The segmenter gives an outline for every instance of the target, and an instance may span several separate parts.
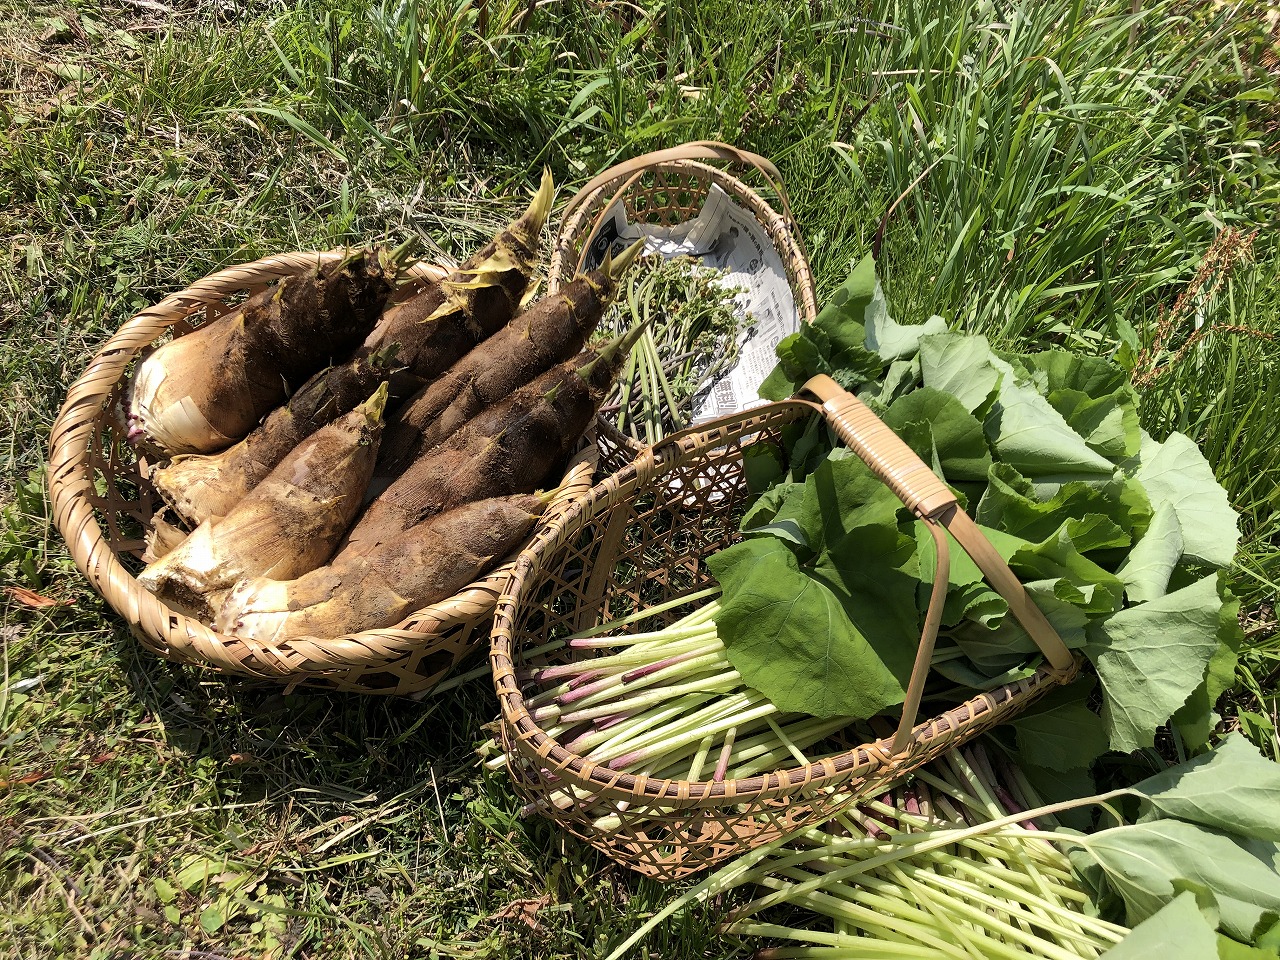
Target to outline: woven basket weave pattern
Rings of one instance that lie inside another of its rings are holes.
[[[809,823],[819,822],[954,746],[1025,708],[1029,703],[1068,676],[1046,667],[1030,678],[981,695],[936,718],[916,725],[908,749],[894,757],[887,738],[805,766],[742,780],[715,782],[664,781],[618,773],[571,754],[544,733],[528,714],[515,668],[521,663],[516,643],[527,648],[699,590],[712,582],[702,558],[738,539],[737,524],[748,498],[741,456],[743,440],[810,416],[814,408],[804,403],[786,403],[716,422],[715,429],[676,438],[596,485],[593,490],[543,528],[519,558],[495,615],[491,660],[502,713],[501,734],[515,788],[541,813],[629,867],[662,880],[675,880]],[[603,831],[592,824],[607,813],[621,824]],[[686,611],[675,609],[664,616],[671,623]]]
[[[128,322],[105,345],[71,389],[52,431],[49,462],[49,486],[53,517],[81,571],[124,620],[146,648],[166,659],[208,666],[232,674],[280,682],[368,693],[405,695],[428,690],[446,676],[461,658],[484,644],[491,613],[510,565],[498,567],[448,600],[425,608],[394,627],[329,639],[306,638],[271,644],[219,634],[200,622],[172,611],[135,581],[147,531],[161,502],[143,475],[147,460],[125,441],[123,400],[133,362],[169,333],[178,336],[226,312],[236,302],[279,279],[340,257],[340,252],[284,254],[223,270],[162,301]],[[548,511],[549,515],[591,487],[592,464],[580,461],[573,465]],[[410,271],[420,279],[439,278],[445,270],[420,263]]]

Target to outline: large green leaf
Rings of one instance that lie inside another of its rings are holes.
[[[1108,478],[1116,468],[1107,458],[1093,450],[1040,393],[1031,386],[1006,377],[1000,383],[995,404],[987,415],[984,426],[997,457],[1028,477],[1076,478],[1091,477]]]
[[[1080,607],[1090,614],[1109,613],[1119,609],[1122,603],[1123,585],[1119,579],[1085,556],[1085,552],[1117,546],[1127,546],[1128,538],[1113,522],[1099,515],[1090,515],[1081,520],[1067,520],[1051,535],[1038,543],[1025,545],[1016,550],[1009,559],[1009,565],[1021,579],[1034,581],[1049,580],[1053,582],[1054,595],[1065,602]]]
[[[781,340],[774,350],[779,362],[762,383],[758,392],[763,399],[781,400],[793,395],[806,380],[817,374],[831,375],[835,372],[828,359],[830,348],[825,335],[810,326]]]
[[[1094,397],[1080,390],[1060,389],[1048,394],[1047,399],[1073,429],[1082,436],[1090,447],[1114,462],[1133,456],[1140,451],[1141,430],[1138,416],[1136,398],[1131,388],[1126,387],[1104,396]]]
[[[1242,734],[1236,733],[1227,737],[1212,750],[1139,783],[1133,789],[1143,795],[1146,814],[1172,817],[1244,836],[1280,842],[1280,764],[1266,758]]]
[[[1023,354],[1001,353],[1002,357],[1022,373],[1045,395],[1061,390],[1079,391],[1090,397],[1100,397],[1128,387],[1129,379],[1125,371],[1108,359],[1080,355],[1057,348],[1033,353]]]
[[[985,480],[992,461],[981,423],[952,395],[927,387],[902,395],[890,405],[882,418],[927,463],[935,452],[946,481]],[[931,442],[927,448],[923,442],[927,437]]]
[[[1031,482],[1006,463],[994,463],[988,473],[988,486],[977,507],[976,518],[979,523],[1034,541],[1042,540],[1054,534],[1067,519],[1080,519],[1095,514],[1107,517],[1124,531],[1131,534],[1146,528],[1150,517],[1150,509],[1141,486],[1135,480],[1120,477],[1095,485],[1078,482],[1068,483],[1045,501],[1038,498]]]
[[[1058,771],[1066,771],[1087,767],[1108,748],[1107,735],[1101,718],[1081,702],[1062,704],[1053,709],[1024,715],[1013,721],[1020,753],[1037,764]]]
[[[1124,582],[1126,595],[1130,603],[1140,603],[1159,598],[1165,594],[1171,575],[1183,552],[1183,540],[1177,512],[1168,500],[1162,502],[1152,517],[1148,529],[1116,571],[1117,576]]]
[[[824,552],[813,567],[802,569],[794,553],[779,538],[755,537],[708,557],[708,565],[722,586],[721,611],[717,623],[730,660],[748,684],[768,696],[780,709],[823,717],[840,716],[869,717],[902,700],[918,638],[914,578],[898,569],[912,560],[915,543],[892,527],[874,526],[851,531],[845,541],[831,545],[835,554]]]
[[[1193,748],[1206,743],[1214,733],[1220,719],[1214,708],[1222,694],[1234,686],[1240,650],[1244,640],[1243,632],[1238,620],[1239,602],[1229,598],[1219,613],[1218,645],[1211,657],[1204,681],[1190,696],[1185,704],[1175,714],[1173,720],[1186,743]]]
[[[1126,752],[1154,745],[1155,730],[1169,719],[1203,681],[1209,661],[1218,646],[1219,617],[1222,607],[1216,576],[1211,576],[1164,597],[1131,607],[1090,624],[1088,654],[1097,668],[1104,692],[1103,718],[1107,721],[1112,748]]]
[[[984,408],[1006,374],[1012,377],[1012,370],[1006,363],[995,356],[984,337],[949,333],[921,338],[919,350],[923,385],[953,395],[970,413]]]
[[[1181,880],[1211,890],[1219,908],[1221,929],[1232,937],[1246,942],[1252,939],[1255,926],[1269,913],[1280,912],[1280,875],[1275,868],[1279,851],[1274,844],[1244,841],[1215,830],[1174,819],[1163,819],[1112,828],[1082,838],[1078,841],[1105,871],[1108,882],[1125,901],[1129,923],[1135,925],[1154,915],[1177,895]]]
[[[1161,445],[1144,434],[1140,456],[1133,475],[1144,485],[1154,509],[1167,502],[1175,511],[1181,531],[1185,556],[1220,567],[1230,565],[1240,538],[1237,515],[1230,505],[1225,491],[1216,481],[1212,469],[1195,443],[1183,434],[1174,433]]]
[[[991,628],[995,627],[1008,611],[1007,603],[997,592],[986,584],[982,571],[949,532],[945,534],[949,549],[949,585],[942,621],[943,626],[953,626],[964,619],[970,619]],[[919,575],[921,582],[919,594],[922,610],[928,604],[936,567],[936,546],[923,521],[916,521],[915,526]]]
[[[985,669],[1007,668],[1038,649],[1031,637],[1014,617],[1005,616],[1001,619],[989,621],[995,629],[977,622],[964,622],[951,630],[951,636],[971,660]],[[1035,604],[1045,615],[1067,647],[1075,649],[1086,645],[1089,615],[1081,606],[1059,598],[1057,589],[1060,581],[1044,580],[1025,583],[1024,587]]]
[[[874,260],[868,254],[855,267],[848,278],[835,291],[828,302],[815,318],[812,327],[830,345],[827,354],[832,366],[840,370],[856,372],[860,379],[878,379],[887,361],[895,357],[882,357],[868,341],[867,324],[870,319],[887,318],[885,303],[876,278]]]
[[[873,298],[866,311],[865,334],[865,348],[878,353],[886,362],[914,357],[918,351],[921,338],[946,332],[948,328],[945,320],[939,316],[932,316],[922,324],[902,325],[889,316],[881,288],[877,283]]]
[[[897,360],[892,362],[879,384],[872,383],[858,394],[864,402],[875,401],[887,405],[914,388],[919,384],[921,372],[919,357],[915,356],[908,360]]]
[[[841,448],[834,451],[809,474],[803,485],[786,485],[791,494],[780,504],[772,519],[773,524],[792,520],[804,533],[808,545],[816,553],[822,551],[827,543],[842,540],[852,529],[879,525],[887,529],[895,529],[897,512],[903,508],[902,502],[871,470],[861,459],[847,449]]]
[[[1158,911],[1136,926],[1125,939],[1102,955],[1102,960],[1211,960],[1217,955],[1217,936],[1213,926],[1205,918],[1198,907],[1195,895],[1188,890],[1176,896]]]

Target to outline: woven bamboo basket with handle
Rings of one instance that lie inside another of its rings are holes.
[[[319,253],[285,253],[219,271],[137,315],[113,335],[70,389],[51,433],[48,478],[53,518],[81,572],[130,627],[145,648],[166,659],[210,667],[226,673],[278,682],[368,693],[406,695],[426,691],[443,679],[462,657],[485,643],[493,607],[510,565],[500,566],[447,600],[428,606],[392,627],[329,639],[307,637],[273,644],[224,635],[168,607],[136,582],[147,532],[162,503],[146,479],[148,454],[127,444],[122,404],[135,361],[167,335],[180,336],[230,310],[232,304],[278,280],[342,257],[342,250]],[[549,517],[590,488],[594,465],[581,459],[572,464],[547,511]],[[447,270],[421,262],[408,271],[418,280],[439,279]],[[399,296],[411,294],[415,285],[408,283]]]
[[[954,746],[1015,715],[1049,689],[1074,677],[1079,665],[1017,579],[939,478],[860,401],[823,376],[805,385],[816,401],[800,397],[760,407],[675,434],[600,483],[541,529],[516,560],[495,613],[490,659],[501,712],[500,733],[514,787],[540,812],[626,866],[661,880],[675,880],[806,825],[819,823]],[[818,413],[928,527],[936,544],[938,573],[896,734],[799,766],[740,780],[664,780],[614,771],[571,752],[544,731],[531,716],[517,672],[521,651],[702,590],[713,582],[701,559],[739,539],[738,523],[749,498],[742,461],[744,446]],[[1030,677],[981,694],[929,720],[916,717],[946,594],[949,562],[946,529],[972,557],[1045,656],[1045,663]],[[608,830],[595,826],[608,814]]]
[[[718,141],[698,141],[642,155],[622,162],[597,175],[569,200],[553,247],[547,288],[552,295],[580,271],[608,212],[622,199],[629,223],[672,227],[697,217],[713,185],[718,186],[760,222],[782,262],[800,323],[812,322],[817,312],[814,284],[802,238],[792,215],[788,195],[779,171],[767,158]],[[597,431],[603,467],[614,470],[639,455],[644,446],[618,430],[613,418],[603,412],[597,419]],[[727,169],[704,161],[715,161],[740,171],[753,171],[776,198],[780,211],[748,183]]]

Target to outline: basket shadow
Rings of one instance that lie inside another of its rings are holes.
[[[492,689],[478,680],[439,698],[418,701],[403,697],[372,696],[306,687],[289,690],[281,684],[232,676],[201,667],[165,661],[144,650],[122,623],[113,634],[130,690],[162,726],[168,747],[191,760],[207,758],[218,766],[217,779],[233,789],[240,802],[283,804],[303,790],[338,799],[405,793],[434,778],[441,793],[474,775],[479,764],[474,748],[486,735],[483,729],[498,713]]]

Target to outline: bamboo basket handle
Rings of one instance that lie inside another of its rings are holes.
[[[771,161],[755,153],[718,141],[697,141],[644,154],[621,162],[596,176],[580,189],[567,203],[562,219],[567,221],[575,210],[605,183],[630,175],[638,175],[652,165],[679,160],[725,160],[756,169],[778,196],[786,221],[794,228],[794,221],[788,196],[779,171]]]
[[[975,562],[993,588],[1006,600],[1011,611],[1055,670],[1071,670],[1075,659],[1008,565],[964,511],[942,480],[889,428],[867,406],[824,374],[810,379],[802,389],[818,397],[834,431],[911,510],[926,523],[937,549],[937,568],[921,641],[904,701],[902,719],[892,747],[895,754],[905,748],[917,712],[940,621],[949,573],[949,549],[943,528],[950,533]]]

